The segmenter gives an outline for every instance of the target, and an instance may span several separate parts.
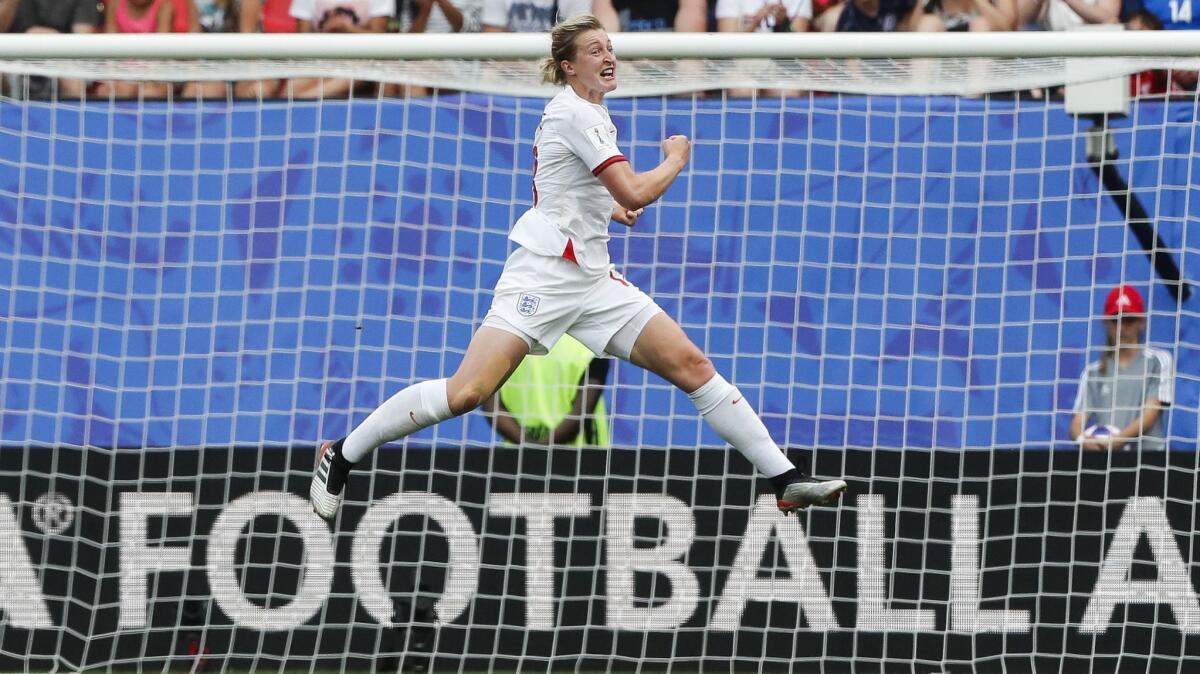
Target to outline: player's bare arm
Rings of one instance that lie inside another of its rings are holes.
[[[686,165],[690,155],[690,143],[687,137],[682,135],[674,135],[661,142],[665,157],[657,167],[642,173],[635,173],[627,161],[614,163],[599,174],[599,179],[617,203],[629,210],[643,209],[661,197]]]

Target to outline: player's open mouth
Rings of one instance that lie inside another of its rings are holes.
[[[604,79],[615,79],[615,68],[611,67],[607,67],[600,71],[600,76]]]

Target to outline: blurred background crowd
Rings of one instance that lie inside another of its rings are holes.
[[[1190,0],[0,0],[0,30],[14,33],[287,32],[366,33],[545,32],[558,20],[580,13],[594,13],[610,31],[836,32],[1069,30],[1083,24],[1123,24],[1130,30],[1194,29],[1200,27],[1200,13],[1193,14]],[[328,97],[348,94],[361,84],[327,79],[278,81],[189,83],[175,92],[187,96],[222,97]],[[54,86],[57,96],[165,96],[168,92],[166,83],[90,82],[65,80],[43,86]],[[1196,87],[1196,73],[1148,71],[1131,79],[1134,95],[1155,95],[1192,92]]]

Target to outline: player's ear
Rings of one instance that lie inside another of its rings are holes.
[[[566,75],[571,76],[575,75],[576,73],[575,69],[572,63],[568,60],[564,60],[560,62],[560,66],[562,70]]]

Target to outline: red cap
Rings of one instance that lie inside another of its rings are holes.
[[[1108,295],[1104,304],[1104,312],[1105,316],[1129,315],[1141,315],[1145,313],[1145,306],[1142,296],[1133,286],[1122,284],[1113,289]]]

